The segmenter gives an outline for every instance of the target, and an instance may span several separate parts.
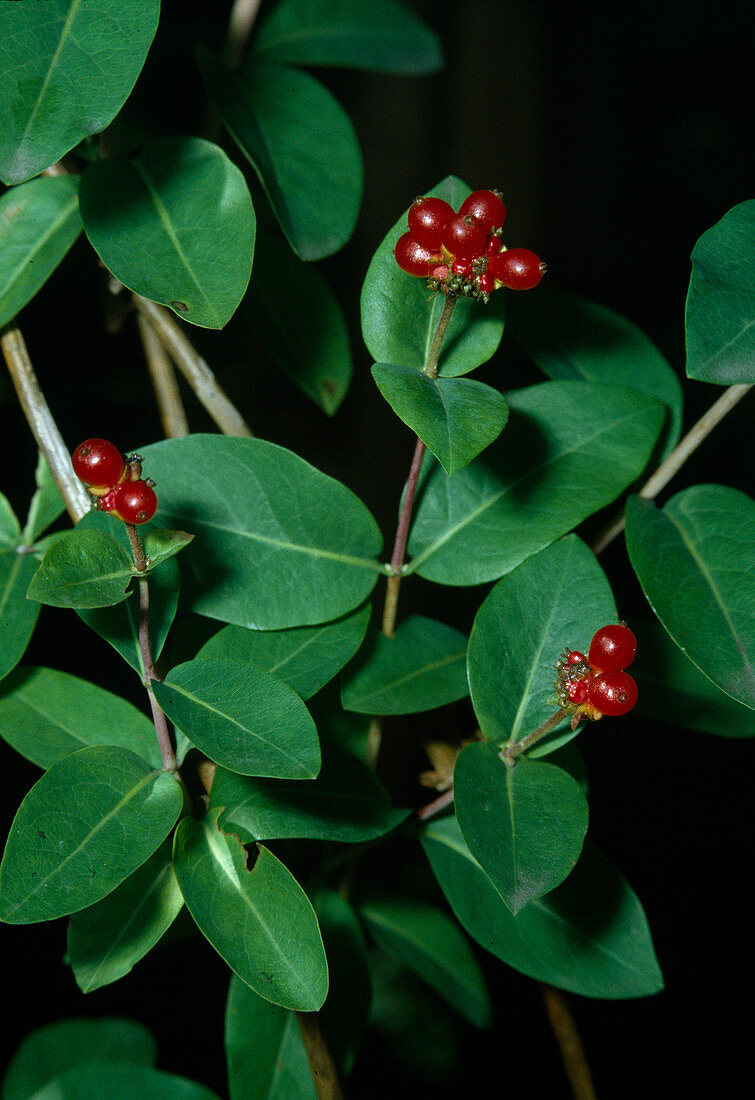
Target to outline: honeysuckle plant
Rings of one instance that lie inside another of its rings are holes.
[[[197,67],[208,98],[194,133],[129,135],[129,100],[160,20],[160,0],[21,0],[0,10],[0,93],[9,106],[0,139],[0,319],[4,359],[40,452],[36,487],[24,524],[0,495],[0,736],[42,772],[14,816],[0,869],[0,918],[7,927],[65,919],[74,1014],[87,1017],[86,995],[149,965],[167,933],[204,936],[229,977],[225,1034],[229,1097],[339,1097],[381,1006],[371,1004],[387,962],[415,975],[475,1028],[497,1028],[488,987],[508,966],[541,984],[549,1007],[569,1020],[565,994],[601,999],[644,998],[664,987],[643,905],[612,860],[588,838],[588,789],[576,737],[597,718],[608,737],[630,736],[636,716],[657,715],[660,689],[665,720],[726,737],[753,733],[755,635],[750,580],[755,562],[755,505],[726,485],[697,485],[655,502],[691,452],[752,384],[755,200],[740,203],[697,241],[687,304],[687,376],[725,388],[710,412],[683,437],[683,390],[676,373],[642,332],[614,311],[564,292],[533,251],[505,245],[500,182],[446,177],[398,214],[370,262],[361,291],[362,332],[377,389],[406,428],[407,482],[396,488],[396,529],[384,531],[351,487],[266,436],[253,408],[237,408],[193,346],[191,325],[219,331],[239,313],[323,414],[334,414],[347,389],[352,365],[341,306],[311,262],[337,252],[353,232],[363,187],[359,145],[347,115],[309,67],[342,65],[399,73],[433,72],[443,60],[435,35],[397,2],[282,0],[264,9],[236,0],[222,54],[198,43]],[[120,439],[107,440],[94,420],[87,440],[63,440],[43,393],[48,363],[31,364],[22,335],[24,311],[83,232],[149,363],[166,438],[147,441],[125,415]],[[4,1097],[216,1097],[208,1087],[156,1068],[152,1037],[137,1021],[73,1019],[42,1027],[21,1045],[4,1078]],[[142,683],[141,708],[90,678],[24,662],[42,605],[63,636],[73,615],[122,657],[124,684]],[[427,769],[410,775],[384,738],[385,726],[456,705],[464,720],[450,736],[425,740]],[[625,623],[599,555],[624,530],[629,561],[649,604],[644,620]],[[468,377],[500,352],[504,326],[545,379],[513,391]],[[192,432],[174,367],[216,424],[217,432]],[[472,591],[477,612],[468,635],[444,608],[453,589]],[[426,580],[427,613],[403,614],[401,597],[416,575]],[[600,513],[604,532],[588,544],[582,523]]]

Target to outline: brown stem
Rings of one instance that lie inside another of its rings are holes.
[[[341,1100],[342,1092],[339,1084],[335,1065],[322,1033],[318,1014],[297,1011],[296,1016],[307,1054],[318,1100]]]
[[[148,367],[160,414],[163,430],[167,438],[177,438],[189,435],[189,427],[172,363],[165,351],[151,323],[144,314],[138,313],[137,320],[140,338]]]
[[[541,992],[554,1036],[558,1044],[565,1072],[569,1082],[574,1100],[597,1100],[589,1067],[575,1021],[568,1007],[564,994],[559,990],[545,984],[539,983]]]
[[[418,437],[404,492],[402,506],[396,533],[391,561],[392,573],[387,582],[382,625],[382,632],[388,637],[394,637],[397,613],[398,597],[401,580],[401,570],[403,566],[417,484],[425,451],[425,445]]]
[[[647,499],[653,499],[671,480],[691,455],[717,425],[746,394],[752,388],[752,384],[737,384],[729,387],[689,431],[639,491],[639,495]],[[593,553],[600,554],[625,527],[625,519],[623,515],[611,523],[598,537],[592,545]]]
[[[200,402],[223,433],[228,435],[252,437],[253,433],[239,412],[219,385],[206,361],[199,355],[180,327],[165,308],[134,293],[134,302],[138,311],[149,319],[160,341],[188,382]]]
[[[416,811],[416,816],[418,820],[426,820],[441,812],[454,802],[454,792],[452,787],[433,801],[427,804]]]
[[[504,762],[512,766],[515,762],[516,758],[544,737],[559,725],[561,721],[572,712],[567,708],[562,708],[534,730],[518,741],[512,739],[507,742],[502,751],[502,758]]]
[[[22,409],[40,450],[46,460],[72,521],[76,524],[91,508],[91,500],[83,485],[73,472],[70,453],[64,442],[40,387],[21,332],[17,327],[10,327],[4,331],[0,340],[4,357]]]
[[[439,321],[433,336],[424,366],[423,371],[427,376],[433,379],[437,377],[439,358],[443,342],[456,302],[455,298],[448,296],[445,300]]]

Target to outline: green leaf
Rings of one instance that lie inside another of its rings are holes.
[[[484,977],[471,947],[456,922],[435,906],[420,899],[408,896],[378,896],[366,898],[358,908],[370,934],[380,948],[414,972],[434,989],[468,1021],[479,1028],[489,1027],[492,1021],[492,1012]]]
[[[452,474],[469,463],[500,434],[508,417],[508,408],[502,395],[492,387],[464,378],[431,378],[414,368],[387,364],[374,364],[372,373],[378,388],[396,413],[422,440],[442,464],[448,474]]]
[[[109,745],[130,749],[158,770],[162,765],[153,723],[130,703],[93,684],[66,673],[46,668],[23,668],[17,670],[0,685],[0,735],[20,754],[45,769],[79,749],[91,745]]]
[[[218,146],[199,138],[171,137],[152,141],[135,157],[127,161],[106,160],[91,164],[82,175],[80,194],[81,212],[86,234],[105,265],[128,289],[171,308],[184,320],[203,327],[219,329],[230,319],[246,291],[252,267],[256,224],[251,198],[243,175]]]
[[[755,572],[755,502],[745,494],[724,486],[699,484],[674,496],[662,510],[641,497],[631,497],[627,506],[626,543],[631,562],[653,610],[680,649],[718,688],[745,705],[755,710],[755,597],[751,580]]]
[[[0,78],[0,178],[7,184],[19,183],[34,176],[63,156],[86,136],[103,130],[119,111],[131,91],[143,65],[159,22],[160,0],[50,0],[26,0],[3,11],[3,62]]]
[[[381,550],[381,537],[375,521],[359,499],[343,485],[325,475],[288,450],[262,440],[200,435],[164,441],[144,449],[151,474],[161,485],[157,518],[161,523],[193,532],[197,537],[182,557],[194,577],[193,610],[238,625],[264,630],[315,624],[342,616],[366,600],[383,568],[374,558]],[[188,485],[186,469],[195,472]]]
[[[135,754],[123,748],[95,746],[80,749],[52,766],[26,795],[12,823],[0,871],[0,919],[15,925],[47,920],[78,911],[106,896],[152,855],[172,827],[182,807],[181,790],[173,775],[156,771]]]
[[[512,737],[518,741],[547,719],[560,707],[554,692],[555,663],[566,646],[585,652],[595,631],[602,625],[619,620],[610,587],[593,553],[573,534],[531,557],[497,583],[479,609],[470,637],[468,655],[468,674],[473,706],[484,737],[499,744]],[[530,749],[530,755],[539,756],[552,751],[575,736],[567,725]]]
[[[439,583],[457,585],[479,584],[498,578],[612,501],[641,474],[652,452],[664,418],[664,407],[651,397],[629,389],[573,381],[546,382],[507,395],[511,415],[504,435],[472,464],[449,478],[441,468],[428,466],[409,540],[410,570]]]
[[[632,629],[637,637],[640,658],[632,667],[631,671],[640,689],[635,713],[655,721],[660,718],[682,729],[729,737],[743,738],[755,736],[755,726],[750,709],[736,702],[717,688],[684,654],[658,622],[632,621]]]
[[[13,1057],[3,1081],[2,1100],[27,1100],[49,1081],[72,1067],[88,1063],[94,1050],[101,1058],[147,1066],[153,1065],[157,1058],[156,1044],[152,1035],[140,1022],[126,1019],[105,1017],[60,1020],[37,1029],[25,1038]]]
[[[390,831],[407,818],[409,811],[391,806],[385,789],[369,767],[346,752],[330,747],[325,753],[320,774],[313,780],[295,780],[265,779],[242,776],[218,768],[212,787],[211,806],[223,809],[222,827],[238,835],[243,842],[273,839],[304,838],[356,843],[372,841]]]
[[[514,916],[529,903],[559,885],[574,868],[581,851],[588,824],[588,805],[577,782],[565,771],[550,764],[522,759],[512,767],[503,762],[496,746],[476,742],[462,749],[454,768],[454,803],[459,826],[469,848]]]
[[[342,691],[342,703],[345,709],[370,714],[409,714],[436,708],[465,697],[468,693],[465,662],[467,639],[463,634],[444,624],[421,616],[413,616],[399,625],[393,638],[375,632],[358,659],[353,674],[347,678]]]
[[[150,527],[146,530],[143,539],[143,547],[150,569],[154,568],[159,564],[177,554],[188,546],[195,536],[186,532]]]
[[[372,998],[372,984],[365,939],[358,917],[349,902],[337,890],[319,890],[313,900],[328,960],[330,980],[328,995],[321,1011],[320,1018],[328,1047],[333,1057],[340,1076],[347,1076],[351,1069],[361,1041],[370,1021]]]
[[[755,200],[749,200],[734,207],[697,241],[691,256],[693,267],[686,304],[687,375],[692,378],[722,385],[755,382],[755,220]]]
[[[252,1096],[271,1100],[317,1100],[317,1095],[304,1042],[295,1014],[260,997],[234,973],[231,979],[225,1013],[225,1047],[231,1100],[249,1100]]]
[[[197,654],[201,658],[244,660],[279,678],[304,699],[308,699],[333,678],[361,646],[370,617],[370,606],[366,605],[336,621],[312,627],[299,627],[276,631],[261,631],[232,626],[224,627],[208,641]]]
[[[21,538],[21,532],[20,525],[11,505],[7,498],[4,494],[0,493],[0,544],[4,544],[7,548],[15,549]]]
[[[129,594],[127,590],[136,569],[129,554],[114,537],[95,530],[76,530],[55,541],[46,552],[29,585],[28,597],[42,603],[59,607],[92,608],[109,606],[127,599]]]
[[[105,1095],[111,1100],[131,1100],[137,1096],[148,1097],[152,1100],[220,1100],[217,1094],[199,1083],[156,1069],[113,1061],[100,1060],[99,1052],[95,1052],[94,1059],[72,1067],[34,1094],[33,1100],[100,1100]]]
[[[315,1012],[324,1002],[328,986],[327,964],[318,925],[310,901],[288,870],[266,848],[258,846],[252,868],[247,867],[247,854],[237,838],[220,832],[217,822],[219,811],[212,811],[202,823],[184,817],[175,833],[174,858],[176,873],[186,903],[200,930],[233,970],[262,998],[286,1008]]]
[[[148,953],[168,929],[182,907],[183,901],[172,866],[170,840],[160,847],[154,855],[109,895],[97,903],[70,917],[67,938],[67,956],[78,986],[84,994],[114,982],[130,972],[135,964]]]
[[[443,294],[429,295],[425,280],[408,274],[399,269],[394,257],[396,241],[407,229],[407,210],[389,232],[378,248],[369,266],[362,291],[361,302],[362,332],[364,341],[375,361],[422,369],[445,301]],[[442,377],[464,375],[492,357],[499,345],[504,329],[504,296],[501,292],[487,306],[464,299],[457,301],[447,330],[440,358],[439,373]],[[460,179],[450,176],[425,194],[442,197],[456,209],[471,191]]]
[[[352,357],[348,330],[341,306],[327,283],[315,267],[300,260],[283,239],[276,235],[260,233],[257,240],[255,262],[249,289],[242,302],[238,314],[245,322],[258,342],[264,332],[264,351],[293,381],[306,394],[329,416],[336,412],[347,391],[352,375]]]
[[[255,170],[280,225],[293,250],[304,260],[318,260],[339,250],[352,237],[362,197],[363,167],[358,141],[350,120],[330,91],[308,73],[275,65],[247,63],[239,73],[230,71],[206,49],[198,51],[199,66],[211,100],[240,149]]]
[[[584,298],[548,287],[541,287],[535,295],[515,294],[510,296],[507,315],[507,332],[549,377],[556,379],[581,379],[588,382],[625,386],[655,396],[667,407],[667,421],[661,439],[660,461],[674,448],[681,434],[683,403],[681,384],[675,372],[645,333],[626,318],[604,306]]]
[[[78,180],[71,176],[34,180],[9,190],[0,199],[0,327],[10,321],[36,294],[64,257],[82,230],[78,202]]]
[[[431,823],[421,841],[437,878],[460,923],[475,940],[508,965],[534,979],[587,997],[617,999],[647,996],[661,991],[663,984],[642,905],[624,879],[591,843],[586,841],[580,861],[565,883],[549,894],[530,903],[516,918],[512,915],[491,882],[467,848],[454,816]]]
[[[25,597],[38,563],[32,556],[10,551],[0,551],[0,635],[2,642],[0,649],[0,679],[13,669],[23,655],[32,636],[40,610],[40,604]]]
[[[315,725],[301,698],[279,679],[242,661],[196,659],[173,668],[162,683],[153,680],[152,687],[159,704],[171,720],[209,757],[226,768],[244,775],[273,776],[280,778],[312,779],[320,769],[320,752]]]
[[[285,0],[277,4],[260,27],[252,42],[252,57],[283,64],[309,66],[345,67],[411,75],[429,74],[443,66],[442,50],[436,35],[413,14],[394,0],[382,0],[379,5],[348,0]]]
[[[36,543],[39,537],[65,510],[65,505],[45,459],[40,451],[38,458],[35,476],[37,487],[31,501],[23,535],[24,541],[29,545]]]

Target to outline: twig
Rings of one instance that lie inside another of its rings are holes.
[[[137,310],[149,319],[158,338],[194,391],[198,399],[223,433],[227,435],[253,437],[252,432],[239,412],[221,388],[205,360],[199,355],[180,327],[172,318],[166,309],[134,293],[134,300]]]
[[[167,438],[178,438],[189,434],[189,427],[172,364],[149,319],[142,313],[137,313],[137,320],[139,333],[160,413],[163,430]]]
[[[729,387],[690,430],[639,491],[639,495],[647,499],[653,499],[671,480],[690,456],[714,428],[745,395],[752,388],[752,384],[737,384]],[[623,514],[601,533],[592,545],[593,552],[599,555],[625,527],[625,518]]]
[[[417,810],[415,815],[418,820],[426,820],[434,816],[452,804],[454,800],[454,791],[452,787],[434,800]]]
[[[0,339],[4,356],[22,409],[40,450],[46,460],[72,521],[76,524],[91,508],[91,501],[83,485],[73,472],[70,453],[64,442],[41,390],[20,329],[12,327],[5,330]]]
[[[575,1100],[597,1100],[589,1067],[578,1031],[564,995],[561,991],[543,983],[539,983],[541,992],[554,1036],[558,1044],[564,1068]]]
[[[399,590],[413,506],[418,480],[425,451],[425,445],[418,436],[404,492],[402,506],[396,533],[391,561],[392,574],[388,577],[382,623],[382,633],[388,637],[393,637],[395,633]]]
[[[229,18],[227,36],[223,51],[223,59],[229,67],[234,68],[238,65],[242,57],[260,6],[260,0],[235,0]]]
[[[516,758],[544,737],[559,725],[561,721],[571,713],[570,708],[561,708],[549,718],[534,730],[518,741],[512,737],[503,748],[501,756],[505,763],[511,766],[515,763]]]
[[[325,1042],[321,1029],[318,1014],[297,1011],[296,1016],[307,1054],[318,1100],[341,1100],[342,1095],[333,1058]]]

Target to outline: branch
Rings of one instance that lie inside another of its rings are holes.
[[[152,324],[145,314],[137,313],[137,321],[139,332],[159,410],[164,433],[167,438],[183,437],[189,434],[189,427],[172,364],[162,345]]]
[[[83,485],[73,472],[70,453],[64,442],[40,387],[21,332],[16,326],[4,330],[0,340],[3,352],[21,407],[39,448],[46,460],[72,521],[76,524],[91,508],[91,500]]]
[[[301,1034],[305,1045],[318,1100],[341,1100],[342,1095],[333,1058],[326,1044],[321,1029],[318,1013],[297,1011],[296,1015]]]
[[[584,1050],[574,1019],[568,1007],[565,996],[561,991],[543,983],[539,983],[541,992],[554,1036],[558,1044],[565,1072],[570,1084],[574,1100],[596,1100],[596,1095]]]

